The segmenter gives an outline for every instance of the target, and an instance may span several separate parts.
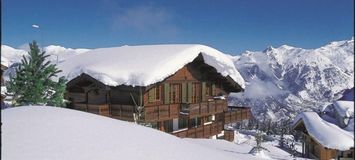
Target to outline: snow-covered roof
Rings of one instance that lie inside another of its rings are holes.
[[[64,108],[40,106],[24,106],[1,110],[2,131],[1,135],[2,139],[1,158],[15,160],[37,160],[41,159],[62,160],[96,160],[101,159],[105,160],[126,159],[155,160],[179,160],[183,159],[188,160],[200,159],[211,160],[221,159],[226,160],[233,160],[239,157],[229,152],[202,146],[154,129],[106,117],[84,112]]]
[[[349,117],[354,116],[354,101],[335,101],[333,107],[334,105],[335,110],[341,115],[339,116],[345,117]]]
[[[79,76],[84,73],[92,77],[106,85],[113,86],[123,85],[142,86],[147,86],[163,80],[177,71],[187,64],[193,61],[201,53],[206,64],[207,64],[215,68],[217,72],[226,77],[229,76],[244,89],[245,83],[242,77],[235,67],[230,57],[223,53],[213,48],[204,45],[184,44],[175,44],[171,45],[153,45],[131,46],[127,46],[95,49],[80,55],[68,59],[57,66],[62,70],[59,76],[65,76],[69,81]]]
[[[353,147],[354,147],[354,137],[353,132],[350,132],[342,129],[338,126],[334,124],[328,122],[324,120],[315,112],[304,112],[300,114],[295,118],[293,126],[295,127],[302,121],[304,124],[310,136],[312,137],[319,143],[323,146],[328,148],[340,150],[345,151],[343,150],[348,150]]]

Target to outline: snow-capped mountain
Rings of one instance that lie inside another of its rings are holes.
[[[66,48],[61,46],[55,45],[52,45],[48,46],[43,48],[43,49],[49,57],[49,58],[52,62],[59,63],[63,61],[68,58],[84,53],[90,51],[90,49],[78,49]],[[23,55],[27,56],[28,54],[29,48],[20,49],[16,49],[6,45],[1,45],[1,64],[5,65],[6,66],[11,66],[12,64],[20,62],[22,58]]]
[[[350,40],[332,42],[322,47],[315,49],[305,49],[284,45],[277,48],[269,47],[263,51],[257,52],[247,51],[239,56],[231,57],[233,59],[235,66],[247,83],[244,93],[230,94],[230,105],[251,106],[254,115],[260,118],[264,117],[274,119],[289,116],[293,117],[299,112],[305,110],[319,110],[330,104],[334,101],[342,97],[343,91],[354,87],[354,38]],[[69,58],[81,54],[85,53],[91,49],[74,49],[51,45],[43,48],[50,56],[51,62],[60,63]],[[1,63],[8,66],[20,61],[22,56],[27,54],[26,50],[15,49],[5,45],[1,45]],[[7,73],[12,73],[11,68],[4,73],[6,78]]]
[[[232,57],[236,67],[247,83],[247,85],[244,93],[232,94],[230,95],[231,102],[237,105],[252,106],[253,114],[259,118],[281,118],[287,116],[293,117],[299,112],[305,110],[319,110],[336,100],[342,97],[344,90],[354,87],[354,38],[350,40],[332,42],[322,47],[315,49],[305,49],[284,45],[277,48],[269,47],[261,52],[253,52],[247,51],[239,56]]]

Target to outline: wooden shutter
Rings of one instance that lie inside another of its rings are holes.
[[[164,83],[164,102],[165,104],[169,104],[170,102],[170,84],[168,83]]]
[[[186,83],[182,83],[181,86],[182,87],[181,90],[182,99],[182,103],[187,103],[188,102],[187,99],[187,90],[186,86],[187,88]]]
[[[202,82],[202,94],[201,95],[203,103],[205,100],[206,102],[206,82]]]
[[[151,88],[148,93],[148,102],[154,102],[155,100],[155,88]]]
[[[214,83],[212,85],[212,96],[216,96],[216,87]]]
[[[192,93],[192,89],[193,91],[192,87],[192,83],[190,81],[187,85],[188,95],[188,102],[191,103],[192,103],[192,95],[193,97]]]

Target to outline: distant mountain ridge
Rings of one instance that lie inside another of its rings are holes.
[[[283,45],[277,48],[271,47],[266,48],[264,51],[256,52],[247,51],[239,56],[230,56],[234,62],[235,66],[245,80],[247,85],[244,93],[231,93],[230,98],[230,105],[248,106],[252,107],[253,115],[259,118],[264,118],[276,119],[295,116],[298,112],[306,110],[319,110],[336,100],[342,97],[345,90],[354,87],[354,37],[350,40],[338,41],[332,42],[322,47],[315,49],[306,49]],[[90,49],[74,49],[51,45],[43,48],[49,54],[52,62],[60,63],[66,59],[90,51]],[[5,45],[1,45],[1,63],[9,66],[14,63],[20,62],[22,56],[27,55],[27,51],[13,48]],[[12,74],[11,67],[7,72]]]
[[[55,45],[50,45],[43,48],[47,55],[50,55],[49,58],[52,62],[54,62],[58,63],[68,58],[90,51],[90,49],[78,49],[66,48],[61,46]],[[6,66],[11,66],[12,64],[20,62],[22,58],[22,56],[27,56],[28,54],[29,48],[21,49],[16,49],[7,45],[1,45],[1,64],[5,65]]]
[[[337,41],[316,49],[305,49],[284,45],[277,48],[269,47],[261,52],[253,52],[247,51],[239,56],[232,57],[236,67],[247,83],[247,86],[244,93],[230,94],[230,100],[231,105],[235,105],[252,106],[253,114],[259,118],[269,118],[274,119],[286,117],[293,117],[298,112],[306,110],[319,110],[336,100],[342,97],[343,91],[354,87],[354,39],[351,40]]]

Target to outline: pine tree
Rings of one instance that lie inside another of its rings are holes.
[[[51,64],[50,60],[46,60],[49,55],[46,55],[44,51],[41,52],[35,40],[30,44],[30,50],[28,53],[28,57],[23,56],[20,64],[16,70],[16,74],[10,77],[10,81],[7,87],[9,92],[13,94],[13,106],[24,105],[43,105],[64,106],[64,98],[65,86],[66,80],[62,77],[60,77],[57,82],[53,80],[61,70],[57,69],[55,64]]]

